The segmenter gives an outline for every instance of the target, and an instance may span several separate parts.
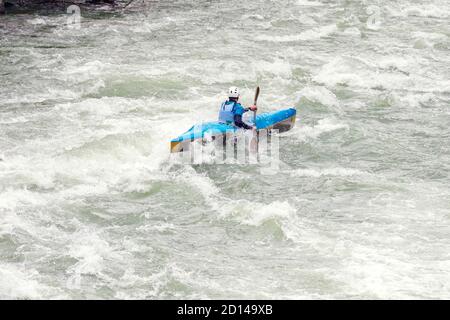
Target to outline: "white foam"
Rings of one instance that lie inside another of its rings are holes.
[[[39,274],[36,270],[29,268],[25,268],[25,266],[20,264],[12,264],[0,263],[0,299],[39,299],[46,296],[51,297],[55,297],[55,295],[58,291],[36,280],[39,276]]]
[[[166,21],[156,22],[151,22],[144,20],[142,24],[137,25],[133,25],[129,26],[130,31],[138,33],[149,33],[158,32],[158,30],[169,27],[175,24],[173,20],[169,20],[171,18],[167,17]]]
[[[34,25],[45,25],[49,23],[48,21],[40,17],[39,18],[29,19],[27,21],[29,24]]]
[[[204,174],[200,174],[195,171],[192,167],[186,166],[184,171],[180,174],[176,175],[175,179],[192,186],[196,188],[204,196],[207,201],[211,200],[210,203],[212,205],[216,204],[215,198],[220,194],[219,188],[215,186],[214,182],[208,177]]]
[[[395,68],[402,71],[406,72],[412,65],[419,62],[411,57],[391,56],[387,56],[379,59],[376,61],[377,66],[386,69],[391,68]]]
[[[414,48],[418,49],[431,48],[436,44],[441,42],[445,42],[448,41],[448,37],[444,34],[439,33],[423,32],[414,32],[412,35],[415,40],[414,43]]]
[[[436,102],[436,96],[432,93],[417,94],[413,93],[409,93],[405,95],[403,94],[397,97],[401,103],[407,106],[415,107],[419,107],[423,105],[425,105],[432,104]]]
[[[353,244],[348,256],[342,266],[342,269],[337,269],[335,273],[331,274],[331,277],[348,284],[349,289],[357,295],[364,297],[371,296],[378,299],[407,299],[412,297],[421,297],[425,296],[445,299],[449,297],[448,285],[450,276],[448,272],[443,272],[449,265],[448,261],[442,262],[433,261],[436,266],[432,268],[425,264],[419,268],[423,272],[417,272],[417,267],[413,259],[391,249],[373,248],[356,244]],[[422,287],[424,283],[427,283],[427,288]]]
[[[413,38],[420,38],[434,40],[446,40],[448,39],[448,35],[441,33],[429,32],[425,32],[419,31],[421,32],[413,32],[412,35]]]
[[[326,88],[321,86],[308,86],[300,90],[297,94],[297,102],[302,98],[300,97],[305,97],[309,100],[313,101],[318,102],[324,105],[334,107],[339,107],[339,102],[335,94]]]
[[[317,138],[322,134],[342,129],[349,130],[349,125],[344,123],[340,123],[333,119],[326,118],[318,121],[317,125],[311,126],[303,125],[296,128],[290,135],[295,135],[302,139]]]
[[[302,0],[297,0],[296,3],[297,5],[302,6],[323,6],[324,4],[318,1]]]
[[[448,5],[441,5],[437,6],[434,4],[399,4],[401,5],[388,6],[388,11],[389,9],[391,15],[394,16],[406,17],[411,16],[423,17],[446,18],[450,16],[450,10]]]
[[[100,194],[116,189],[121,189],[127,191],[140,190],[153,178],[158,179],[165,176],[159,170],[161,164],[168,158],[169,150],[167,142],[171,136],[168,132],[174,128],[166,126],[165,120],[127,119],[112,119],[111,116],[123,110],[128,110],[129,102],[117,110],[114,106],[118,103],[116,99],[102,101],[99,111],[97,99],[92,99],[86,104],[81,104],[81,109],[92,112],[94,118],[101,117],[109,117],[103,121],[107,128],[94,131],[88,129],[82,130],[76,135],[62,131],[60,135],[44,141],[30,141],[29,146],[20,146],[26,149],[29,156],[11,156],[5,161],[0,161],[0,177],[2,182],[15,185],[33,185],[40,188],[47,189],[69,185],[61,190],[54,190],[58,195],[67,198],[73,191],[73,196],[88,195],[96,192]],[[79,109],[77,104],[60,105],[60,114],[67,110],[66,116],[77,118],[79,112],[86,112]],[[13,198],[9,196],[1,199],[0,205],[13,206]],[[146,128],[153,133],[141,133],[139,128]],[[112,100],[116,103],[107,103]],[[55,155],[55,150],[60,152]]]
[[[4,191],[0,191],[0,208],[5,209],[13,210],[17,208],[17,207],[21,205],[40,206],[47,204],[47,199],[43,195],[30,191],[26,189],[17,189],[9,188]]]
[[[260,225],[266,221],[274,219],[281,219],[288,218],[296,212],[295,208],[294,208],[287,202],[276,201],[266,205],[262,204],[252,204],[252,209],[246,216],[242,221],[242,223],[250,225],[256,226]]]
[[[283,42],[289,42],[302,41],[315,40],[332,34],[337,31],[337,26],[334,24],[330,25],[319,27],[304,31],[298,34],[293,35],[279,36],[270,36],[264,35],[256,37],[256,40],[262,41]]]
[[[251,19],[255,19],[260,21],[264,21],[265,20],[263,16],[259,14],[246,14],[242,16],[241,20],[245,20],[244,21],[250,18]]]
[[[285,78],[291,78],[292,76],[292,67],[290,63],[288,61],[279,59],[274,59],[274,61],[273,62],[261,61],[256,61],[252,63],[253,67],[256,72],[267,73],[271,74]]]
[[[138,109],[144,108],[145,102],[141,100],[137,100],[120,97],[103,97],[99,99],[90,98],[84,100],[80,102],[57,104],[55,107],[55,111],[59,112],[64,111],[68,112],[68,115],[77,116],[74,114],[80,114],[85,113],[105,117],[124,112],[129,112]]]
[[[146,299],[158,297],[160,298],[167,294],[172,294],[177,298],[185,298],[184,292],[164,292],[170,288],[170,283],[175,282],[191,287],[197,287],[202,279],[198,279],[193,271],[187,271],[175,262],[170,262],[159,271],[147,276],[142,276],[138,274],[132,269],[128,269],[119,280],[118,285],[119,289],[133,288],[133,290],[128,290],[118,291],[115,295],[116,298],[121,299]],[[195,294],[190,297],[196,298]],[[143,289],[142,284],[146,284]]]
[[[226,203],[222,204],[219,210],[220,214],[219,217],[223,219],[231,219],[240,223],[240,224],[257,227],[261,226],[265,223],[271,221],[276,225],[287,239],[295,241],[299,240],[302,225],[297,216],[297,209],[288,202],[286,201],[275,201],[268,204],[246,201],[248,200],[239,200],[232,204]]]
[[[141,226],[137,228],[138,231],[142,231],[146,232],[151,231],[155,231],[163,233],[168,231],[172,231],[176,229],[175,225],[171,223],[159,223],[161,224],[153,225],[147,225]]]
[[[23,116],[20,116],[16,117],[5,117],[0,118],[0,124],[8,124],[25,123],[29,121],[29,120],[27,117]]]
[[[405,88],[412,90],[436,92],[443,92],[447,91],[450,84],[450,80],[444,78],[432,80],[427,73],[427,68],[421,67],[422,62],[425,66],[429,63],[422,59],[413,57],[407,58],[397,56],[381,58],[371,57],[370,60],[355,57],[341,56],[343,57],[334,58],[329,62],[323,65],[317,74],[313,76],[313,81],[332,87],[339,85],[344,85],[355,88],[377,88],[405,90]],[[390,66],[395,67],[385,69]]]
[[[369,66],[360,66],[356,64],[350,67],[347,60],[342,58],[335,58],[320,69],[319,73],[314,76],[313,80],[319,83],[323,83],[331,87],[335,86],[338,84],[343,84],[357,86],[368,86],[370,82],[374,76],[370,71]]]
[[[348,27],[350,28],[346,28],[343,32],[344,35],[351,36],[355,37],[360,38],[362,34],[361,35],[361,31],[356,27]]]
[[[72,236],[70,246],[67,254],[78,260],[77,263],[68,268],[68,273],[75,277],[86,274],[95,275],[102,275],[102,271],[107,267],[107,261],[110,259],[123,259],[118,253],[114,252],[114,248],[105,240],[101,236],[97,231],[85,229],[78,232]]]
[[[356,169],[348,168],[341,168],[337,167],[335,168],[313,169],[297,169],[290,172],[291,176],[311,177],[315,177],[316,178],[324,176],[342,176],[344,177],[358,175],[366,175],[367,173],[361,171]]]
[[[74,61],[70,60],[65,63],[65,67],[57,76],[65,80],[75,80],[79,83],[85,81],[87,81],[100,76],[101,74],[105,73],[106,69],[113,66],[109,64],[99,60],[92,60],[80,65],[79,61]]]

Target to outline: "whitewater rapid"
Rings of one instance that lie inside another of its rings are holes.
[[[67,13],[0,15],[0,298],[154,299],[210,298],[319,299],[450,298],[450,82],[449,1],[277,1],[261,0],[249,2],[233,1],[166,1],[138,2],[123,12],[83,12],[79,30],[69,26]],[[200,121],[215,120],[226,89],[231,85],[240,86],[244,105],[251,104],[255,86],[261,86],[259,105],[261,113],[294,106],[297,110],[296,127],[280,136],[279,171],[274,175],[263,175],[257,165],[181,165],[169,156],[169,141]]]

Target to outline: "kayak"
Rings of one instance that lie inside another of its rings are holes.
[[[207,122],[195,125],[178,137],[170,141],[170,149],[171,153],[181,152],[189,149],[189,145],[191,142],[205,138],[205,136],[216,137],[239,130],[237,127],[215,121],[216,122]],[[280,131],[278,132],[284,132],[289,130],[295,125],[296,109],[292,108],[285,109],[267,113],[262,113],[256,116],[256,126],[257,130],[266,129],[266,130],[275,129]]]
[[[207,122],[195,125],[178,137],[170,141],[170,152],[173,153],[180,152],[188,150],[191,142],[205,138],[205,136],[216,137],[239,130],[237,127],[215,121],[216,122]],[[256,116],[256,126],[257,130],[266,129],[266,130],[275,129],[280,131],[278,132],[284,132],[289,130],[295,125],[296,109],[292,108],[285,109],[267,113],[263,113]]]

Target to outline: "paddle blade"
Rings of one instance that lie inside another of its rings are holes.
[[[258,104],[257,103],[257,100],[259,95],[260,89],[259,85],[256,89],[255,94],[254,101],[254,105]]]

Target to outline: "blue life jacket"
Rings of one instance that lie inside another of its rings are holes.
[[[236,106],[237,102],[228,100],[224,102],[223,102],[220,108],[218,121],[222,123],[231,124],[235,123],[234,122],[234,117],[236,109]]]

